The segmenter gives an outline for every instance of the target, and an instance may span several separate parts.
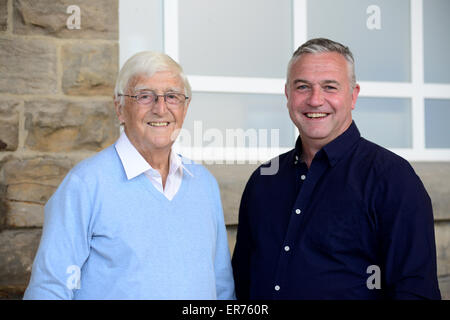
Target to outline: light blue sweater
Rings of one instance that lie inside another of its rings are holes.
[[[202,166],[183,159],[183,163],[193,175],[184,174],[179,191],[171,201],[158,191],[144,173],[128,181],[114,146],[110,146],[94,156],[81,162],[71,170],[45,206],[45,218],[42,237],[33,266],[31,278],[23,299],[234,299],[234,287],[227,238],[218,186],[213,176]]]

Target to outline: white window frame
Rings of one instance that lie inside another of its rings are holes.
[[[450,84],[433,84],[424,82],[424,51],[423,28],[423,0],[410,0],[411,42],[411,51],[412,77],[411,82],[371,82],[365,81],[359,82],[361,88],[360,97],[394,98],[411,98],[412,128],[412,148],[391,148],[390,150],[410,161],[450,161],[450,148],[425,148],[425,99],[450,99]],[[229,77],[188,75],[193,92],[204,92],[270,94],[284,95],[285,79],[245,77]],[[239,148],[227,148],[226,147],[207,150],[209,148],[179,148],[180,152],[194,160],[198,159],[206,161],[228,161],[239,160],[264,161],[272,157],[289,150],[289,148],[271,148],[265,149]],[[179,62],[178,8],[179,0],[163,0],[163,9],[164,51],[175,60]],[[293,0],[293,48],[296,48],[307,40],[307,6],[308,0]],[[298,132],[292,123],[292,128],[297,138]]]

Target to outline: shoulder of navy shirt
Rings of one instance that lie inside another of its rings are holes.
[[[345,132],[320,150],[315,156],[309,169],[300,159],[301,151],[301,140],[299,136],[294,149],[278,157],[278,172],[273,175],[261,175],[262,166],[253,172],[245,188],[240,205],[237,239],[232,261],[237,299],[440,299],[437,275],[434,224],[431,201],[421,181],[407,161],[386,149],[361,137],[354,121]]]

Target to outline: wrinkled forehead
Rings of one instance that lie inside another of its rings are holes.
[[[171,71],[159,71],[149,75],[145,73],[137,74],[130,78],[127,87],[128,89],[133,91],[152,90],[156,89],[166,91],[174,90],[179,91],[184,91],[184,86],[183,81],[181,77],[178,73]]]

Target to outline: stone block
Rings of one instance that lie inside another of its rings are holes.
[[[19,126],[19,114],[18,107],[20,102],[12,100],[0,100],[0,151],[14,151],[18,148]]]
[[[18,119],[8,120],[0,119],[0,151],[15,151],[18,146],[18,136],[19,132],[18,127]]]
[[[23,94],[51,94],[57,92],[57,70],[56,47],[53,42],[42,39],[24,39],[20,38],[10,39],[4,39],[0,38],[0,93]]]
[[[34,192],[38,192],[40,187],[41,188],[49,186],[52,187],[57,187],[67,173],[74,165],[74,161],[68,158],[54,158],[47,156],[26,158],[22,159],[10,156],[4,159],[0,169],[0,174],[3,178],[3,183],[9,186],[15,186],[21,189],[25,189],[27,183],[34,183],[37,185]],[[43,200],[40,196],[32,200],[31,197],[27,196],[28,201],[33,201],[39,203],[45,203],[47,199],[45,195]],[[9,199],[19,201],[24,200],[19,198],[12,198],[13,194],[9,194]]]
[[[20,159],[12,157],[6,157],[2,162],[0,169],[0,177],[2,177],[2,191],[0,195],[4,206],[3,210],[4,222],[8,227],[40,227],[43,223],[43,206],[54,192],[66,174],[74,164],[73,160],[65,158],[61,159],[56,159],[48,157],[37,157],[24,159]]]
[[[437,268],[439,276],[450,276],[450,222],[439,222],[435,224],[436,252],[437,250]]]
[[[412,165],[417,174],[421,179],[424,185],[427,190],[432,201],[434,216],[435,220],[450,220],[450,186],[448,182],[450,179],[450,162],[414,162]]]
[[[0,233],[0,291],[5,291],[8,287],[10,290],[17,289],[14,291],[23,291],[26,287],[29,281],[33,261],[40,241],[41,233],[41,229],[24,229],[20,230],[5,230]]]
[[[21,182],[14,182],[6,187],[6,196],[8,200],[13,201],[30,202],[42,205],[46,203],[49,198],[55,190],[56,185],[46,185],[42,183],[37,179],[33,181]],[[61,178],[65,177],[61,174]],[[46,180],[45,183],[49,183]]]
[[[7,6],[8,2],[7,0],[0,0],[0,31],[5,31],[7,30],[8,14]]]
[[[232,256],[236,242],[237,228],[236,224],[232,226],[227,226],[227,236],[229,248],[231,256]]]
[[[450,276],[446,276],[448,277],[439,277],[438,279],[439,283],[439,287],[441,294],[442,300],[450,300]]]
[[[117,138],[119,134],[119,123],[116,119],[112,98],[107,101],[81,101],[59,100],[38,100],[25,102],[25,128],[28,132],[25,144],[26,148],[38,151],[44,151],[57,152],[81,150],[98,151],[112,144]]]
[[[248,180],[253,171],[260,165],[258,164],[215,164],[211,165],[204,165],[214,175],[219,185],[226,224],[229,225],[238,225],[238,220],[239,206],[243,191]]]
[[[6,226],[11,228],[22,227],[42,227],[44,222],[44,207],[45,206],[33,203],[17,202],[12,202],[7,202],[8,207],[8,211],[6,217]]]
[[[74,0],[63,0],[59,1],[49,0],[14,0],[14,33],[30,35],[44,35],[62,38],[97,39],[103,39],[118,40],[118,0],[98,0],[94,1],[84,0],[72,1]],[[68,10],[71,5],[76,5],[79,9],[79,28],[69,28],[67,23],[74,25],[72,17],[76,14],[73,10]]]
[[[118,71],[118,48],[117,44],[98,44],[72,43],[63,46],[62,51],[63,76],[62,79],[62,88],[65,93],[69,95],[81,95],[85,96],[100,95],[111,97],[113,96],[115,83]]]

